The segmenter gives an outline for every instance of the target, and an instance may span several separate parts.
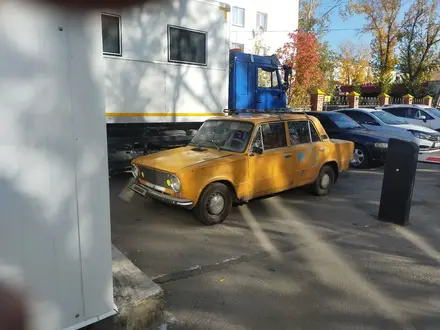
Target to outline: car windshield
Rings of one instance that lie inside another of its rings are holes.
[[[363,126],[361,126],[355,121],[348,116],[344,114],[340,113],[328,113],[328,116],[333,123],[337,125],[340,128],[349,129],[356,128],[360,128]]]
[[[438,109],[432,108],[428,108],[429,111],[430,109],[430,113],[431,111],[433,115],[439,118],[440,118],[440,110]]]
[[[253,123],[241,121],[223,120],[208,120],[203,124],[194,137],[191,142],[193,144],[200,147],[205,147],[214,148],[236,152],[244,152],[249,141],[253,128]]]
[[[386,124],[393,125],[400,125],[407,124],[409,123],[405,120],[390,113],[383,111],[374,111],[370,113]]]

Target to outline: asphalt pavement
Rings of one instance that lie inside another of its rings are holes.
[[[409,226],[401,227],[377,221],[383,170],[353,170],[341,176],[330,196],[316,197],[299,188],[235,208],[224,224],[212,227],[204,227],[194,220],[189,212],[134,195],[128,188],[131,179],[127,175],[111,178],[112,239],[114,244],[144,272],[163,287],[167,304],[168,329],[440,329],[440,202],[440,166],[419,164]]]

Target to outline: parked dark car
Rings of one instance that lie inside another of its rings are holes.
[[[365,128],[343,113],[335,112],[307,112],[307,114],[318,118],[325,129],[330,138],[335,139],[341,139],[351,141],[355,143],[355,147],[351,166],[357,168],[367,168],[371,166],[373,162],[383,164],[386,159],[389,138],[393,136],[372,131]]]

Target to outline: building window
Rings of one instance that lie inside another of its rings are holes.
[[[169,62],[184,63],[202,65],[207,65],[207,61],[206,38],[207,34],[206,32],[198,31],[172,26],[168,26],[169,57]]]
[[[238,43],[232,43],[231,48],[234,49],[240,49],[241,52],[244,52],[244,44]]]
[[[101,15],[102,25],[102,33],[103,53],[106,55],[122,56],[121,39],[121,17],[116,15],[103,14]]]
[[[262,29],[263,31],[267,31],[267,14],[262,13],[258,12],[257,15],[257,24],[256,26],[257,30]]]
[[[244,27],[245,21],[245,10],[244,8],[236,7],[232,7],[232,25],[238,26],[240,27]]]

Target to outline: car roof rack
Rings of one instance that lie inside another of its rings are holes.
[[[278,109],[265,109],[267,110],[259,109],[245,109],[241,110],[229,109],[224,109],[223,113],[230,115],[250,114],[263,115],[280,115],[280,119],[283,119],[282,115],[286,114],[290,114],[302,116],[308,118],[308,117],[307,113],[300,111],[294,110],[292,109],[280,108]]]

